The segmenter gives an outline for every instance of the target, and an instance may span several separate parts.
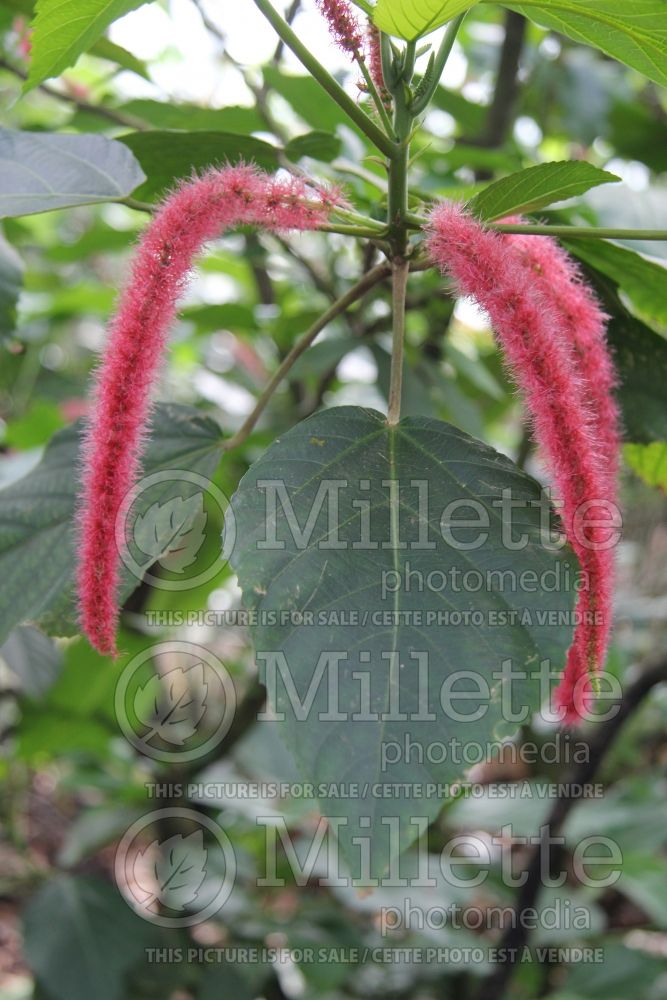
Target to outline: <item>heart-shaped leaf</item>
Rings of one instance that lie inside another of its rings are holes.
[[[428,418],[408,418],[393,428],[375,411],[343,406],[314,415],[278,440],[244,477],[233,500],[237,542],[230,561],[238,573],[244,599],[257,621],[253,635],[260,671],[282,735],[307,780],[319,785],[322,812],[339,820],[337,835],[354,874],[359,874],[359,838],[372,840],[371,871],[378,876],[391,857],[417,836],[419,820],[432,821],[448,794],[444,784],[459,780],[470,763],[444,750],[453,741],[482,747],[516,724],[504,695],[528,717],[546,695],[541,660],[560,672],[572,633],[571,613],[577,565],[569,550],[555,551],[545,538],[551,515],[539,485],[503,456],[451,426]],[[522,675],[510,682],[502,673],[503,663]]]

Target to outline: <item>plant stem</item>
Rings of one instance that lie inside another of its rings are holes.
[[[405,324],[405,312],[407,281],[410,267],[409,261],[402,257],[392,260],[392,313],[393,321],[391,367],[388,404],[387,423],[391,425],[397,424],[400,419],[404,350]]]
[[[621,229],[617,228],[559,225],[518,224],[486,223],[487,227],[501,233],[531,235],[538,235],[573,238],[587,238],[667,241],[667,230]],[[406,225],[412,229],[421,229],[429,222],[425,217],[412,213],[407,213],[404,217]]]
[[[129,196],[117,200],[117,202],[135,210],[145,212],[151,214],[155,213],[159,206],[146,202],[140,201]]]
[[[442,39],[434,60],[432,71],[433,75],[432,81],[426,90],[412,103],[411,108],[412,113],[415,117],[423,112],[430,102],[440,82],[445,66],[454,44],[457,34],[466,15],[465,12],[450,22]]]
[[[561,225],[525,225],[494,224],[490,227],[499,232],[510,233],[519,233],[527,235],[547,235],[577,238],[581,237],[588,238],[640,240],[667,241],[667,230],[652,230],[588,227]]]
[[[334,100],[357,126],[374,144],[379,150],[389,157],[394,154],[395,144],[368,116],[350,97],[301,41],[292,29],[277,12],[268,0],[254,0],[255,5],[267,19],[279,36],[323,88]]]
[[[231,437],[224,441],[223,448],[225,452],[239,446],[247,439],[277,388],[300,357],[324,328],[351,305],[363,297],[370,290],[391,274],[390,265],[386,261],[369,271],[341,297],[334,302],[302,336],[294,344],[258,398],[254,408],[238,431]]]
[[[361,226],[362,228],[373,229],[380,233],[386,233],[386,224],[372,218],[353,211],[336,207],[333,213],[345,222]]]
[[[370,73],[366,62],[362,56],[358,53],[356,57],[356,62],[364,78],[364,81],[388,136],[394,139],[392,122]]]
[[[316,231],[333,233],[361,238],[372,239],[380,238],[384,236],[386,232],[386,226],[381,231],[380,229],[357,226],[332,223],[319,224]]]

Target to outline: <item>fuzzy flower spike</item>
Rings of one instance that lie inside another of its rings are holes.
[[[135,256],[131,276],[112,321],[106,351],[97,376],[95,407],[85,438],[80,511],[80,553],[77,582],[81,625],[92,645],[103,654],[115,654],[118,611],[119,556],[115,541],[115,521],[137,477],[141,447],[149,414],[151,389],[158,373],[169,328],[175,314],[177,300],[186,283],[195,258],[207,241],[242,223],[273,231],[317,229],[328,217],[336,201],[329,193],[309,188],[302,180],[273,178],[249,166],[234,166],[212,171],[179,187],[163,204],[142,237]]]
[[[356,58],[362,52],[364,45],[364,36],[358,20],[350,4],[345,0],[316,0],[317,7],[327,22],[331,36],[342,51],[352,58]]]
[[[613,392],[617,379],[606,341],[606,317],[589,287],[584,282],[578,266],[558,244],[550,238],[511,234],[507,240],[517,251],[537,290],[560,317],[564,335],[572,346],[583,390],[591,408],[600,476],[608,478],[608,490],[602,499],[614,506],[617,501],[617,481],[621,440],[620,427],[620,414]],[[569,653],[563,678],[556,692],[556,703],[564,710],[566,719],[577,721],[575,703],[578,691],[586,684],[581,679],[587,671],[585,637],[579,629]],[[597,556],[601,566],[600,598],[591,602],[593,614],[597,604],[611,608],[611,593],[614,575],[613,551],[604,544]],[[598,663],[604,662],[611,624],[611,611],[595,630],[594,660]]]
[[[579,560],[587,586],[579,592],[577,607],[580,617],[556,699],[566,723],[576,723],[588,707],[592,693],[591,675],[604,661],[610,632],[613,561],[603,515],[595,527],[582,531],[581,514],[593,521],[602,505],[607,515],[616,503],[615,475],[618,443],[617,414],[610,393],[614,374],[603,340],[603,316],[569,259],[552,245],[530,249],[526,242],[536,237],[521,237],[522,243],[484,228],[458,205],[446,204],[433,210],[427,239],[431,256],[444,272],[451,274],[460,293],[473,296],[488,313],[511,370],[531,412],[536,438],[549,463],[562,505],[561,515],[566,534]]]

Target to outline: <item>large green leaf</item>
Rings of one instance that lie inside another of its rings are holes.
[[[531,167],[510,175],[490,184],[467,204],[469,209],[487,222],[522,212],[534,212],[548,205],[582,194],[594,186],[620,180],[617,176],[582,161],[556,161]]]
[[[414,40],[434,30],[474,6],[477,0],[378,0],[373,15],[374,22],[383,32],[408,40]]]
[[[161,196],[178,179],[191,176],[193,172],[241,160],[252,162],[266,169],[272,170],[278,167],[278,151],[268,143],[250,136],[216,131],[169,131],[131,132],[118,140],[131,150],[146,174],[146,181],[133,193],[137,199],[150,199]]]
[[[128,148],[121,143],[96,135],[80,135],[24,132],[0,129],[0,158],[3,180],[0,196],[0,217],[19,216],[72,206],[115,200],[128,196],[145,178],[141,168]]]
[[[97,41],[112,22],[142,5],[147,0],[37,0],[31,35],[31,66],[25,89],[30,89],[45,80],[59,75],[67,68],[73,65],[81,54],[86,51]]]
[[[75,562],[74,515],[78,476],[80,424],[75,424],[55,435],[40,462],[27,476],[0,492],[0,571],[5,581],[0,602],[0,643],[16,624],[48,614],[46,620],[53,632],[69,632],[73,626],[72,590]],[[191,408],[172,404],[161,404],[155,409],[152,432],[147,445],[143,467],[146,474],[168,469],[187,470],[209,477],[220,459],[220,432],[217,425]],[[170,500],[175,483],[165,483],[162,494],[150,493],[137,504],[138,514],[155,503]],[[140,582],[128,572],[124,575],[122,594],[127,597]],[[170,530],[167,524],[161,537],[165,541]]]
[[[351,406],[318,412],[279,439],[244,477],[233,500],[237,542],[230,561],[237,571],[245,603],[258,617],[252,636],[273,709],[286,715],[279,727],[306,780],[337,786],[355,782],[357,791],[319,795],[322,812],[346,821],[337,834],[353,869],[359,856],[352,838],[373,836],[371,867],[379,875],[397,846],[404,847],[417,835],[410,816],[436,817],[447,792],[428,796],[424,784],[451,782],[462,777],[463,765],[449,756],[434,763],[411,756],[383,769],[382,749],[409,739],[422,746],[454,740],[485,743],[503,728],[498,679],[492,676],[506,659],[529,676],[513,685],[514,704],[537,710],[540,698],[533,670],[544,657],[559,671],[572,635],[570,626],[538,618],[547,609],[568,614],[574,598],[565,577],[576,574],[576,560],[566,549],[557,554],[544,545],[539,516],[540,486],[505,457],[453,427],[429,418],[408,418],[390,429],[381,413]],[[480,711],[482,718],[457,720],[438,706],[441,687],[457,671],[465,671],[467,691],[483,690],[466,704],[462,715]],[[505,489],[523,506],[514,523],[515,536],[523,532],[526,545],[518,551],[509,548],[497,502]],[[487,536],[478,547],[459,548],[480,541],[476,529],[455,528],[453,543],[440,531],[442,512],[456,500],[461,505],[445,515],[452,520],[481,517]],[[428,707],[436,716],[431,722],[414,718],[419,700],[416,657],[428,658]],[[311,710],[302,719],[279,676],[272,691],[271,671],[286,667],[301,701],[313,694]],[[553,575],[561,580],[557,589],[517,585],[523,572]],[[361,710],[359,672],[364,674],[375,718],[350,718]],[[336,690],[342,720],[324,719],[328,679]],[[338,682],[332,672],[317,685],[318,671],[330,656],[340,656]],[[400,844],[388,845],[386,824],[393,815],[400,824]],[[347,484],[338,491],[337,503],[318,503],[332,483]],[[388,699],[397,696],[407,720],[389,717]],[[267,502],[272,481],[284,486],[283,502]],[[371,549],[362,538],[362,507],[370,518]],[[415,480],[429,493],[419,510]],[[400,482],[390,500],[388,480]],[[397,793],[384,799],[378,791],[386,788]]]
[[[584,239],[565,241],[568,248],[583,261],[609,277],[627,293],[640,314],[667,327],[667,267],[627,248],[608,241]]]
[[[503,5],[526,16],[541,25],[559,32],[578,42],[594,46],[664,86],[667,82],[667,4],[662,0],[526,0],[518,3],[504,2]]]
[[[129,968],[142,957],[145,947],[153,940],[153,928],[133,913],[116,890],[102,881],[65,875],[61,875],[46,883],[29,902],[24,916],[24,939],[28,964],[47,995],[55,1000],[88,1000],[91,996],[103,1000],[120,1000],[127,996],[123,977]]]

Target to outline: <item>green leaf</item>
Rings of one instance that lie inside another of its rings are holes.
[[[630,854],[625,853],[623,859],[621,879],[616,883],[616,888],[643,910],[657,927],[667,930],[667,899],[665,898],[664,887],[667,881],[667,860],[662,857],[653,857],[642,853]]]
[[[0,195],[0,217],[21,216],[67,207],[116,200],[127,196],[146,178],[130,151],[121,143],[96,135],[81,135],[23,132],[0,129],[0,160],[3,164],[3,183]]]
[[[5,335],[13,331],[16,320],[16,307],[23,282],[23,264],[18,254],[12,245],[0,233],[0,335]]]
[[[47,882],[29,902],[24,917],[24,940],[28,964],[38,980],[55,1000],[88,1000],[93,996],[100,1000],[120,1000],[125,996],[124,975],[142,955],[152,936],[152,927],[135,915],[114,888],[99,880],[62,875]]]
[[[411,41],[431,32],[474,6],[477,0],[378,0],[374,11],[373,20],[379,29],[396,37]]]
[[[664,86],[667,82],[667,4],[662,0],[563,0],[525,0],[519,3],[503,3],[503,6],[522,14],[543,26],[562,33],[577,42],[594,46]]]
[[[88,50],[91,55],[114,63],[122,68],[132,72],[146,79],[150,79],[146,64],[124,48],[112,42],[106,38],[101,38]]]
[[[557,161],[531,167],[503,178],[489,185],[468,203],[468,208],[482,219],[491,221],[517,213],[536,211],[546,206],[581,194],[595,186],[620,180],[617,176],[582,161]]]
[[[57,679],[62,668],[62,654],[53,641],[33,626],[20,626],[13,630],[0,650],[0,656],[17,682],[22,693],[32,699],[41,699]]]
[[[667,408],[665,404],[665,387],[667,383],[667,342],[647,326],[626,313],[613,315],[608,325],[608,340],[612,348],[621,383],[617,392],[621,408],[626,441],[642,444],[667,440]]]
[[[139,200],[149,200],[160,196],[179,179],[192,176],[192,172],[241,160],[250,161],[266,169],[275,170],[278,165],[278,152],[274,146],[253,137],[224,132],[204,131],[161,131],[135,132],[120,137],[119,141],[130,149],[140,164],[146,176],[146,180],[133,194]]]
[[[116,107],[119,112],[142,119],[158,129],[180,129],[190,131],[205,130],[247,134],[266,128],[266,124],[254,107],[231,106],[220,108],[211,108],[195,105],[170,103],[146,99],[135,99]]]
[[[355,869],[359,856],[352,838],[372,836],[372,872],[380,874],[397,846],[404,847],[417,835],[409,816],[436,817],[443,799],[418,793],[422,783],[456,781],[464,768],[449,756],[434,763],[416,757],[382,768],[383,747],[409,739],[423,746],[455,739],[484,742],[503,730],[502,705],[484,687],[506,658],[529,676],[514,688],[515,703],[536,710],[540,699],[533,668],[545,657],[559,670],[571,638],[571,626],[537,619],[539,609],[569,613],[574,597],[564,577],[576,574],[576,560],[566,549],[557,553],[545,547],[539,523],[540,486],[506,458],[452,426],[429,418],[409,418],[390,428],[381,414],[353,406],[319,412],[282,436],[243,478],[231,503],[236,518],[236,545],[230,561],[238,574],[245,604],[258,618],[252,633],[263,682],[268,686],[273,709],[286,715],[278,727],[306,780],[320,784],[354,782],[359,790],[346,795],[320,794],[322,813],[346,821],[337,833],[346,856]],[[442,684],[463,669],[475,694],[464,710],[466,715],[479,709],[482,718],[457,720],[438,708]],[[526,545],[516,552],[504,544],[498,502],[504,489],[521,505],[520,527]],[[477,547],[479,532],[456,528],[452,543],[440,531],[442,512],[456,500],[460,506],[446,517],[469,518],[473,501],[489,536]],[[280,654],[302,703],[314,683],[312,709],[301,718],[278,675],[274,690],[267,663]],[[416,720],[418,656],[428,657],[428,705],[437,717],[432,721]],[[531,593],[529,587],[506,585],[525,571],[560,579],[559,586]],[[364,674],[377,718],[352,719],[351,714],[363,711],[357,670]],[[327,679],[337,692],[341,721],[321,718],[327,704]],[[413,794],[383,799],[376,788],[406,781]],[[327,668],[327,656],[340,656],[338,682],[331,670],[317,687],[317,667]],[[395,695],[409,719],[387,718],[387,698]],[[387,843],[387,817],[399,817],[400,845]],[[270,503],[267,483],[284,484],[284,502]],[[373,549],[362,539],[361,508],[366,506]],[[343,483],[335,501],[319,503],[332,483]],[[425,483],[428,496],[419,509],[414,480]],[[506,572],[505,585],[487,580],[486,571]],[[398,496],[390,501],[387,480],[399,480]],[[511,616],[502,628],[492,624],[502,612]],[[482,617],[476,622],[464,619],[473,609]],[[471,571],[466,587],[453,581]],[[464,616],[447,623],[446,613]]]
[[[59,407],[54,403],[44,399],[35,399],[24,414],[8,423],[5,435],[5,442],[11,447],[20,450],[26,450],[44,445],[52,436],[66,424]]]
[[[49,630],[60,633],[76,630],[72,599],[75,558],[73,525],[79,462],[78,450],[81,425],[77,423],[57,433],[47,448],[38,466],[22,479],[0,492],[0,570],[5,579],[0,607],[0,642],[17,623],[34,620],[48,612]],[[215,423],[189,407],[161,403],[154,412],[153,430],[147,445],[143,467],[146,474],[168,469],[187,470],[209,477],[219,461],[220,431]],[[175,482],[165,482],[163,492],[148,491],[141,496],[136,509],[139,514],[156,501],[164,502],[174,495]],[[127,570],[123,578],[122,596],[127,597],[140,583]]]
[[[567,247],[581,260],[606,275],[625,291],[640,314],[667,327],[667,268],[656,261],[651,260],[630,249],[608,241],[600,240],[581,239],[566,241]]]
[[[326,132],[316,130],[293,138],[285,145],[285,152],[289,159],[295,162],[305,156],[325,162],[330,162],[340,154],[342,143],[336,136]]]
[[[657,487],[667,494],[667,441],[656,441],[646,445],[629,443],[623,446],[623,455],[626,462],[636,475],[651,487]]]
[[[31,61],[29,74],[25,89],[31,89],[47,79],[61,74],[63,70],[73,65],[81,54],[89,49],[100,38],[111,23],[143,4],[146,0],[37,0],[34,17],[31,26]]]

